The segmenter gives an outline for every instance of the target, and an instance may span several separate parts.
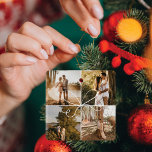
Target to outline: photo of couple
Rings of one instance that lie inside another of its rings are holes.
[[[55,71],[50,71],[47,73],[46,84],[46,104],[49,105],[80,105],[81,101],[81,93],[80,84],[79,80],[81,76],[81,71],[57,71],[53,70]]]
[[[114,71],[100,70],[89,70],[85,71],[82,71],[82,77],[83,81],[82,88],[82,103],[85,103],[89,105],[103,106],[104,105],[114,105],[115,103],[116,88],[115,73]]]
[[[65,128],[60,128],[62,127],[58,126],[56,127],[59,140],[65,141]]]
[[[79,107],[77,106],[57,106],[47,105],[46,108],[46,136],[48,140],[60,140],[64,141],[75,140],[80,140],[80,130],[81,116],[81,112]]]
[[[99,70],[65,70],[67,71],[59,70],[52,70],[47,72],[46,81],[46,135],[47,139],[52,140],[60,140],[64,141],[75,140],[81,140],[85,141],[90,140],[94,141],[103,140],[115,140],[116,108],[115,104],[116,88],[115,71]]]
[[[61,100],[62,94],[63,93],[64,100],[65,104],[67,104],[68,98],[68,80],[67,80],[65,75],[62,75],[62,77],[59,77],[59,81],[56,86],[57,88],[58,86],[59,98],[59,104],[61,104]]]

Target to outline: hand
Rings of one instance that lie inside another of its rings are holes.
[[[66,62],[73,58],[80,50],[79,46],[74,44],[68,39],[62,35],[52,28],[48,26],[41,28],[37,26],[30,22],[25,22],[17,33],[13,33],[8,37],[6,45],[7,52],[0,55],[0,95],[0,105],[1,103],[0,112],[0,116],[9,111],[24,101],[28,98],[33,88],[43,82],[45,78],[46,72],[61,63]],[[59,48],[54,52],[54,45]]]
[[[101,92],[103,91],[99,91],[99,94],[103,93]]]
[[[100,0],[60,0],[61,5],[67,14],[80,26],[82,30],[89,34],[93,37],[97,37],[100,33],[100,22],[99,20],[103,18],[103,9],[99,1]]]

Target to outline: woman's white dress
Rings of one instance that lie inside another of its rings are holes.
[[[107,91],[103,93],[99,94],[99,91],[102,91],[106,89],[109,89],[109,85],[107,81],[106,83],[106,80],[102,80],[101,83],[99,90],[96,95],[95,98],[95,105],[98,105],[103,106],[104,104],[103,97],[109,97],[109,92]]]
[[[100,91],[98,91],[95,97],[95,105],[102,105],[100,106],[104,105],[102,92],[100,95],[99,92]]]

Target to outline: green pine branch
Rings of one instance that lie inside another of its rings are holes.
[[[145,71],[141,71],[139,72],[135,72],[133,75],[134,79],[132,80],[133,84],[137,90],[137,92],[141,92],[147,94],[151,94],[152,92],[152,82],[149,81],[146,76],[144,72]]]
[[[93,152],[97,151],[97,146],[96,142],[92,141],[93,142],[89,141],[91,142],[87,141],[68,141],[67,143],[77,152]]]
[[[83,47],[82,50],[82,54],[80,60],[81,60],[80,69],[83,70],[97,70],[108,69],[106,70],[110,69],[111,65],[110,67],[110,61],[108,60],[108,56],[107,58],[104,54],[100,53],[102,52],[100,51],[98,46],[94,46],[94,45],[95,44],[91,43],[88,45]]]
[[[105,9],[111,11],[109,12],[113,12],[121,10],[127,10],[132,8],[136,8],[144,10],[146,10],[145,5],[144,7],[141,3],[140,4],[138,0],[103,0],[104,7]],[[152,1],[150,0],[143,0],[150,6],[152,6]]]

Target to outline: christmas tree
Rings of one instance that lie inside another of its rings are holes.
[[[113,141],[108,141],[104,140],[98,141],[76,141],[72,140],[74,133],[78,138],[79,132],[74,128],[77,124],[74,117],[66,117],[65,113],[68,109],[65,106],[57,118],[61,127],[67,126],[67,131],[66,135],[67,139],[67,144],[72,147],[72,151],[81,152],[129,152],[151,152],[152,138],[152,105],[150,104],[152,100],[152,29],[152,0],[104,0],[104,8],[112,13],[108,17],[103,20],[103,36],[92,43],[83,47],[81,56],[78,58],[80,70],[114,70],[116,73],[116,104],[117,108],[116,115],[117,118],[116,127],[117,138]],[[86,92],[90,90],[90,86],[83,86],[82,94],[86,94]],[[91,92],[89,98],[94,97],[94,92]],[[70,109],[72,116],[76,110]]]
[[[143,105],[145,103],[150,103],[150,100],[152,100],[152,76],[151,72],[152,70],[151,66],[152,56],[151,41],[152,32],[151,34],[152,18],[152,14],[151,10],[152,2],[149,0],[114,0],[104,0],[104,7],[112,13],[109,17],[104,19],[103,28],[103,35],[100,39],[95,42],[83,47],[81,57],[79,58],[80,64],[80,69],[85,70],[114,70],[116,73],[116,80],[117,92],[116,96],[117,108],[117,123],[116,128],[117,132],[117,136],[116,140],[112,141],[94,141],[90,142],[82,141],[73,141],[67,142],[72,146],[75,151],[82,152],[112,152],[110,151],[119,152],[150,152],[151,148],[148,144],[152,144],[152,142],[146,139],[151,139],[152,119],[151,121],[152,111],[151,105],[148,105],[148,108]],[[129,135],[130,135],[131,131],[127,131],[130,126],[133,130],[134,125],[138,126],[138,129],[135,127],[138,132],[134,130],[133,131],[132,139]],[[139,143],[134,137],[138,137],[142,142]],[[142,109],[143,115],[139,117],[140,113],[141,108]],[[133,110],[133,114],[131,115],[131,110]],[[137,122],[137,116],[140,119]],[[138,107],[140,104],[142,108]]]

